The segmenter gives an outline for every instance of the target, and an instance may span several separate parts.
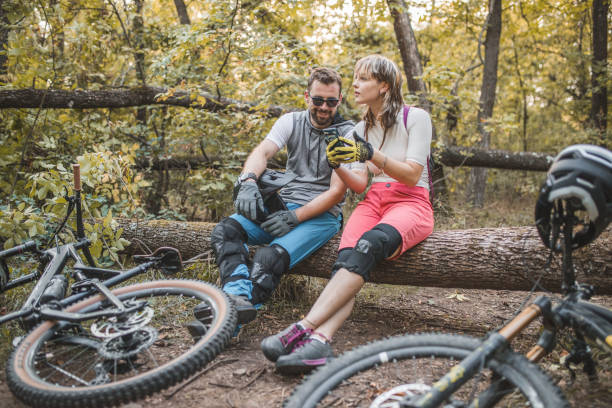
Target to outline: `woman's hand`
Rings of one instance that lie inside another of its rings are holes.
[[[367,164],[367,170],[375,176],[381,175],[383,172],[383,170],[379,167],[375,165],[372,161],[368,161]]]
[[[357,135],[354,134],[355,141],[343,137],[339,137],[331,142],[328,146],[326,150],[328,161],[332,163],[349,163],[357,161],[364,162],[371,159],[374,153],[374,150],[371,144],[367,142]]]

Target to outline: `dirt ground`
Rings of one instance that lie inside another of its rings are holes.
[[[334,339],[333,345],[335,352],[340,353],[370,341],[397,334],[421,332],[442,332],[480,336],[497,327],[513,315],[528,294],[522,292],[475,290],[456,290],[432,288],[386,287],[375,295],[368,295],[367,288],[359,297],[356,309]],[[245,326],[239,336],[212,362],[203,370],[187,381],[140,401],[124,405],[123,408],[262,407],[278,407],[300,381],[301,377],[284,377],[274,371],[274,365],[265,359],[259,348],[260,341],[265,337],[278,331],[300,318],[307,310],[307,306],[277,305],[262,310],[255,321]],[[572,384],[567,371],[558,360],[563,352],[558,346],[556,351],[543,362],[542,366],[554,377],[573,407],[612,407],[612,358],[608,357],[599,360],[600,384],[596,385],[590,383],[580,369],[576,370],[577,378]],[[25,407],[9,391],[5,381],[5,374],[3,369],[0,375],[0,408]],[[522,352],[537,340],[537,329],[534,325],[512,344]],[[597,297],[593,301],[611,308],[612,297]]]

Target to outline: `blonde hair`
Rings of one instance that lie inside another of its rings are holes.
[[[394,62],[387,58],[381,55],[374,54],[364,57],[357,62],[354,69],[355,75],[362,74],[375,79],[388,85],[388,89],[384,94],[382,107],[379,113],[380,122],[384,132],[383,139],[379,148],[384,144],[387,130],[395,124],[397,115],[400,109],[402,109],[404,104],[401,92],[402,84],[402,78],[400,70]],[[365,124],[365,137],[367,141],[367,131],[374,126],[376,119],[369,106],[363,117]]]

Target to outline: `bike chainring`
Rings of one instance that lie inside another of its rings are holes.
[[[137,330],[147,325],[153,319],[154,310],[148,306],[136,311],[125,317],[120,318],[115,316],[101,319],[100,321],[94,323],[90,326],[90,330],[93,335],[99,338],[106,339],[110,339],[128,334]],[[131,302],[127,301],[123,303],[127,307],[133,306]]]
[[[126,334],[113,337],[105,340],[98,349],[98,353],[104,358],[110,360],[126,360],[138,354],[152,345],[157,340],[158,334],[157,330],[155,328],[147,326],[148,327],[142,327]]]

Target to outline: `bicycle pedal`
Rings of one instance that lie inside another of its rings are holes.
[[[213,310],[211,306],[208,302],[202,302],[195,306],[193,312],[195,318],[200,321],[204,323],[210,323],[213,317]]]
[[[208,328],[201,321],[197,320],[192,320],[191,322],[187,323],[186,327],[189,332],[194,340],[196,342],[200,340],[208,331]]]

